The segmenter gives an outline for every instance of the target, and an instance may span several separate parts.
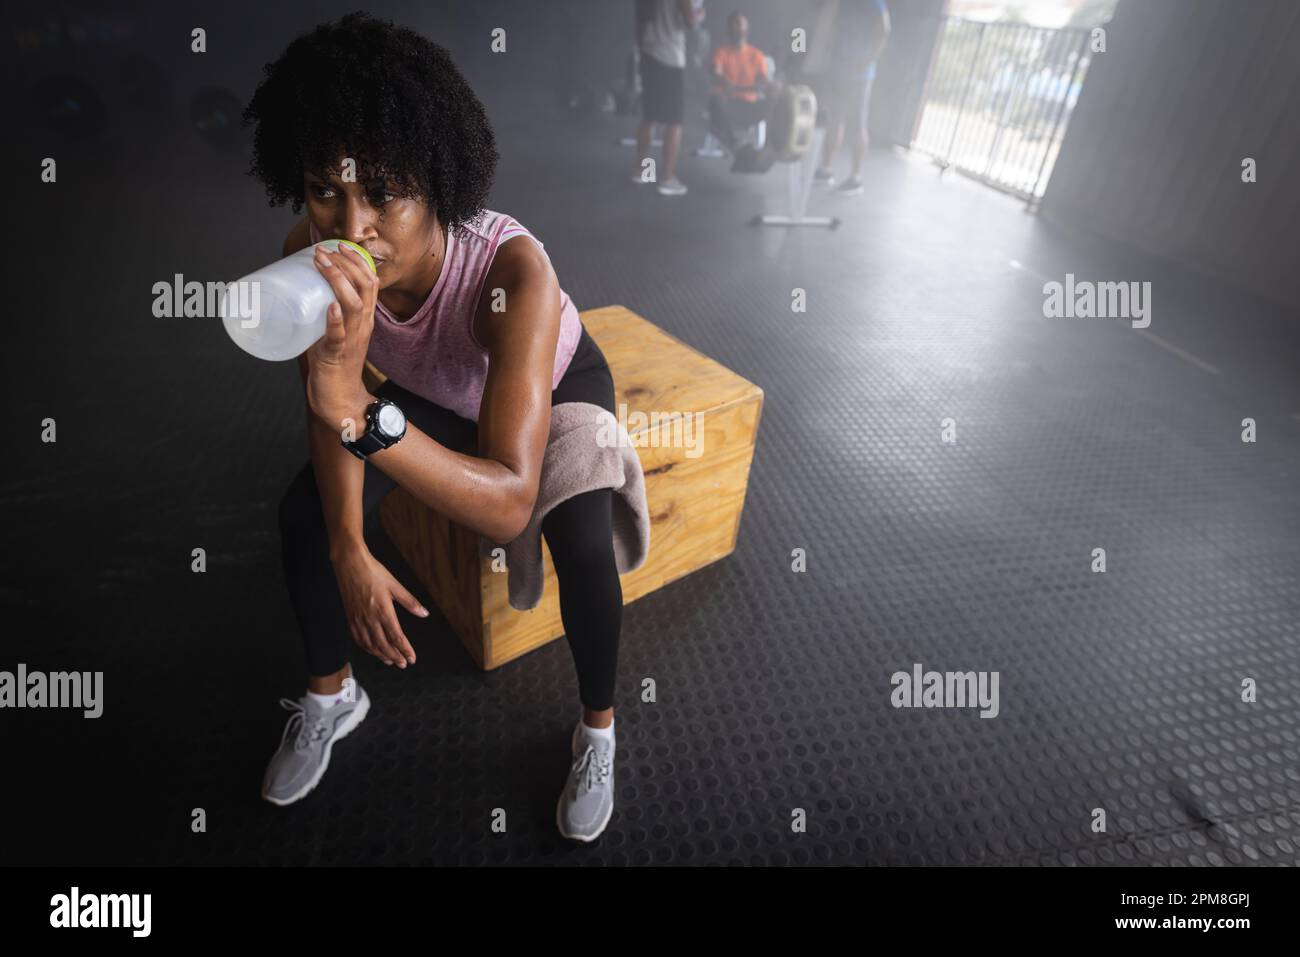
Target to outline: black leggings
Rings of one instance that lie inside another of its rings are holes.
[[[553,507],[543,519],[542,530],[556,570],[562,621],[576,667],[581,703],[590,710],[603,710],[613,705],[623,605],[622,592],[613,548],[612,511],[614,490],[605,487],[574,496]],[[344,668],[352,642],[338,585],[328,554],[329,541],[312,463],[309,459],[290,485],[279,506],[284,575],[305,645],[308,673],[314,676],[331,675]],[[604,356],[584,328],[577,351],[551,398],[552,405],[575,401],[590,402],[615,413],[613,380]],[[390,378],[375,394],[395,401],[413,425],[442,444],[458,450],[477,437],[477,424],[398,386]],[[397,484],[372,463],[366,462],[362,508],[368,515]]]

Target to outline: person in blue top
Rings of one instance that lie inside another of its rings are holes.
[[[826,136],[820,168],[815,172],[815,182],[828,186],[836,185],[830,164],[848,132],[852,151],[850,174],[838,188],[843,195],[855,195],[864,192],[860,174],[867,144],[867,124],[868,106],[878,58],[886,43],[891,29],[889,14],[884,0],[838,0],[838,10],[834,16],[829,62],[823,94],[826,100],[827,118]]]

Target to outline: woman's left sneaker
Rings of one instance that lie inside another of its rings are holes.
[[[560,833],[567,838],[584,842],[594,841],[603,832],[612,815],[614,799],[614,784],[613,763],[615,744],[612,736],[583,735],[580,727],[575,729],[572,741],[573,760],[567,784],[557,803],[556,820]]]

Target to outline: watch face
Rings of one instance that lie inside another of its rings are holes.
[[[403,433],[405,426],[405,416],[397,406],[388,403],[380,408],[377,419],[377,426],[386,436],[397,437]]]

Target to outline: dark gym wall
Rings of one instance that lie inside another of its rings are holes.
[[[1300,123],[1287,110],[1300,83],[1300,5],[1291,0],[1121,0],[1109,27],[1106,53],[1095,56],[1042,204],[1044,215],[1194,266],[1271,298],[1294,301],[1300,294],[1300,273],[1295,262],[1298,205],[1293,176],[1300,165]],[[1251,185],[1241,182],[1242,159],[1256,159],[1258,180]]]
[[[24,89],[55,71],[77,74],[93,82],[118,122],[123,112],[139,110],[124,74],[124,61],[134,55],[146,55],[169,82],[173,98],[183,106],[199,88],[223,87],[245,102],[261,77],[261,67],[311,24],[327,22],[358,8],[416,29],[447,47],[477,92],[492,106],[504,109],[499,121],[508,122],[510,107],[546,101],[573,78],[591,77],[603,89],[614,89],[632,41],[632,0],[435,0],[390,0],[376,5],[352,0],[313,2],[305,14],[303,3],[272,4],[240,0],[195,9],[158,0],[121,0],[105,3],[57,0],[16,10],[8,24],[12,56],[0,59],[0,70],[12,89]],[[208,55],[190,52],[190,31],[201,26],[207,33]],[[489,47],[493,27],[507,29],[507,55],[494,54]]]
[[[9,89],[25,91],[17,102],[29,101],[36,87],[55,73],[71,74],[90,84],[102,98],[112,122],[105,124],[109,138],[131,140],[143,130],[183,114],[197,91],[223,89],[245,103],[260,78],[260,69],[311,23],[326,22],[359,7],[414,28],[447,46],[497,123],[585,94],[591,104],[623,87],[633,40],[633,0],[437,0],[392,0],[375,7],[348,0],[327,0],[311,4],[312,16],[304,17],[301,6],[234,0],[197,11],[158,0],[119,0],[107,3],[57,0],[16,10],[8,23],[10,57],[0,58],[0,73]],[[879,145],[909,142],[943,0],[888,0],[895,31],[883,57],[872,103],[872,140]],[[737,9],[750,17],[752,42],[782,65],[788,53],[791,28],[808,21],[809,0],[707,0],[709,45],[723,41],[728,14]],[[197,26],[207,31],[208,55],[190,52],[190,31]],[[493,27],[507,30],[507,55],[496,55],[488,49]],[[701,95],[708,82],[698,75],[692,88]]]

